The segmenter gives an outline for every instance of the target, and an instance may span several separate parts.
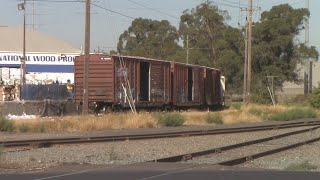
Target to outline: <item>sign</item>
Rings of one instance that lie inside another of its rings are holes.
[[[26,54],[26,64],[45,65],[74,65],[74,61],[76,56],[81,55],[79,54],[75,54],[71,55],[65,54]],[[23,56],[22,54],[18,53],[0,53],[0,64],[2,65],[11,64],[9,65],[21,64],[21,60]]]

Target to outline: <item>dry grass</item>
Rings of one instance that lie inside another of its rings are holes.
[[[206,116],[208,113],[208,112],[193,110],[191,111],[186,111],[181,113],[182,115],[186,117],[186,121],[185,121],[184,125],[204,125],[209,124],[206,121]]]
[[[90,131],[110,129],[119,129],[142,128],[152,128],[157,126],[157,123],[152,114],[148,113],[141,113],[134,115],[131,113],[122,113],[120,114],[112,113],[108,114],[99,116],[87,115],[89,116],[68,116],[61,118],[57,118],[53,119],[49,118],[42,118],[34,120],[19,120],[15,122],[16,126],[20,126],[25,125],[30,127],[30,131],[35,132],[41,132],[41,123],[44,128],[44,132],[67,132],[86,131]]]
[[[30,132],[65,132],[88,131],[111,129],[120,129],[143,128],[153,128],[159,126],[157,118],[154,113],[142,112],[135,115],[129,112],[124,113],[111,113],[99,116],[87,115],[89,116],[71,116],[51,118],[41,118],[34,120],[19,120],[15,121],[17,131],[22,131],[26,129]],[[207,119],[209,114],[219,114],[223,119],[223,124],[233,124],[246,122],[251,123],[261,122],[267,119],[270,115],[288,110],[296,107],[283,106],[279,105],[275,107],[271,106],[251,104],[246,106],[234,107],[220,111],[208,112],[206,111],[192,110],[180,112],[186,119],[183,125],[208,125]],[[320,115],[319,110],[317,115]],[[23,126],[23,129],[18,127]]]

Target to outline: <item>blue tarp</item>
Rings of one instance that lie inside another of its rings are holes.
[[[72,99],[67,91],[67,89],[66,85],[54,84],[50,85],[23,85],[21,88],[21,98],[24,100],[42,100],[46,99],[57,100],[63,100]]]

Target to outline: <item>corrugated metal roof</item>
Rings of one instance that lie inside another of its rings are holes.
[[[81,53],[81,50],[73,47],[73,46],[63,40],[58,39],[41,32],[33,31],[26,29],[26,51],[36,53],[64,53],[68,54],[75,53]],[[0,27],[0,52],[22,52],[23,46],[23,27]]]

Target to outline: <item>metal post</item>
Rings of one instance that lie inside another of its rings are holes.
[[[251,71],[252,55],[252,11],[253,13],[252,4],[252,0],[249,0],[249,14],[248,31],[248,73],[247,92],[247,101],[249,104],[251,93]]]
[[[313,76],[312,77],[313,68],[313,63],[311,60],[309,63],[309,93],[312,94],[312,90],[313,86],[312,88],[313,84],[312,82]]]
[[[86,7],[85,26],[85,44],[84,63],[84,71],[83,94],[83,101],[82,114],[88,114],[88,82],[89,70],[90,46],[90,8],[91,4],[90,0],[86,0]]]

